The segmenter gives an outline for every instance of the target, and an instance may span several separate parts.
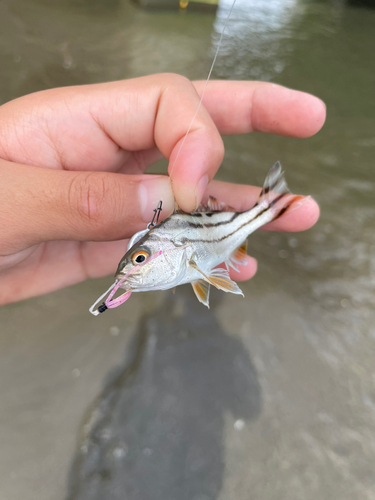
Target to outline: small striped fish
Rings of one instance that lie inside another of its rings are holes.
[[[291,194],[286,184],[280,163],[278,161],[269,171],[257,202],[253,208],[244,212],[237,212],[213,198],[209,199],[207,206],[200,206],[196,212],[189,214],[176,209],[172,215],[151,229],[136,233],[129,242],[127,251],[118,266],[115,283],[95,303],[89,310],[95,315],[124,303],[130,296],[132,292],[139,292],[170,289],[182,284],[191,283],[198,300],[209,308],[209,295],[210,285],[226,292],[243,295],[239,287],[229,276],[229,267],[238,270],[238,266],[246,263],[246,239],[255,230],[279,217],[297,200],[302,198]],[[113,298],[119,288],[126,290],[119,298]],[[95,306],[109,293],[107,299],[95,310]],[[215,267],[224,262],[227,269]]]

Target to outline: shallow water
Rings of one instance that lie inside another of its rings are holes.
[[[315,138],[300,140],[259,135],[225,138],[226,157],[217,178],[238,182],[260,184],[269,166],[279,159],[283,164],[292,191],[313,195],[321,205],[321,220],[311,231],[299,234],[258,233],[249,238],[249,250],[260,262],[257,277],[243,285],[246,299],[215,293],[210,311],[197,304],[189,287],[179,287],[175,296],[165,293],[132,295],[132,302],[95,320],[86,309],[109,284],[105,278],[0,309],[0,365],[0,496],[8,500],[81,499],[203,500],[260,499],[374,499],[375,427],[375,271],[374,200],[375,114],[375,13],[364,2],[280,0],[238,1],[214,73],[217,78],[266,80],[314,93],[327,102],[328,118],[325,127]],[[0,3],[0,102],[5,102],[20,95],[50,87],[98,82],[166,71],[180,72],[193,79],[206,77],[229,1],[222,2],[217,16],[174,11],[146,12],[122,0],[7,0]]]

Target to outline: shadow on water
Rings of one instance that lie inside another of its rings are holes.
[[[369,8],[375,9],[375,4],[374,0],[348,0],[348,5],[352,7],[358,7],[367,9],[371,9]]]
[[[224,434],[225,416],[228,411],[235,419],[254,420],[261,411],[261,394],[257,376],[241,341],[226,334],[215,317],[215,310],[219,307],[218,294],[213,294],[211,311],[202,307],[187,287],[182,287],[176,295],[169,294],[157,313],[143,316],[135,334],[131,360],[124,363],[89,410],[82,427],[82,434],[69,478],[68,500],[82,499],[173,500],[215,500],[221,489],[224,475]]]

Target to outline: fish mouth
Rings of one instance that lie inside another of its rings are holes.
[[[136,266],[122,276],[117,274],[115,278],[115,281],[106,292],[99,297],[93,305],[89,308],[89,312],[95,316],[96,316],[105,311],[119,306],[127,301],[134,290],[131,286],[122,294],[118,298],[113,298],[118,289],[122,287],[129,276],[133,275],[142,267],[147,263],[158,257],[164,253],[160,250],[147,259],[143,263]],[[103,301],[101,305],[97,307],[97,304],[104,299],[108,294],[108,297]]]
[[[107,298],[104,302],[104,305],[109,309],[117,307],[122,304],[126,302],[129,298],[132,292],[131,288],[127,290],[119,296],[117,298],[113,298],[117,291],[121,288],[125,281],[127,274],[121,278],[117,278],[111,291]]]

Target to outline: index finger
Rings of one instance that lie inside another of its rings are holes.
[[[317,133],[322,127],[325,121],[326,113],[326,107],[323,101],[313,95],[271,83],[252,81],[212,81],[208,83],[203,102],[219,131],[223,135],[244,134],[252,132],[259,132],[299,138],[309,137]],[[201,81],[192,82],[200,96],[203,91],[205,82]]]
[[[324,103],[318,98],[306,93],[293,90],[277,85],[263,82],[219,81],[213,81],[208,83],[203,103],[221,134],[225,135],[249,133],[253,131],[303,138],[308,137],[318,132],[325,122],[326,109]],[[182,135],[171,152],[169,172],[171,177],[175,195],[181,206],[186,211],[190,211],[199,203],[204,192],[219,167],[217,160],[221,156],[214,153],[218,143],[214,141],[208,142],[208,133],[200,133],[200,129],[195,129],[193,124],[194,133],[189,133],[186,141]],[[193,82],[197,92],[201,95],[204,89],[205,82]]]

